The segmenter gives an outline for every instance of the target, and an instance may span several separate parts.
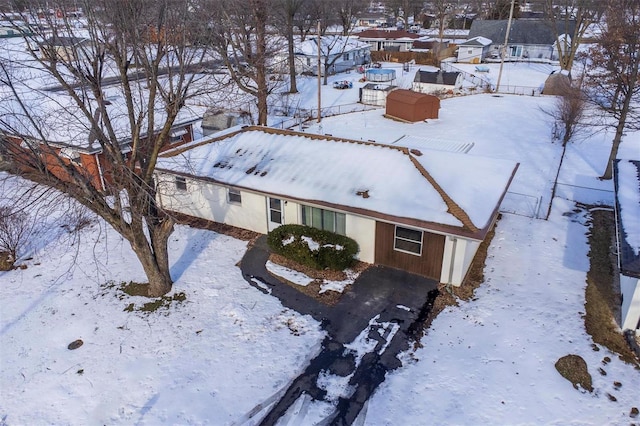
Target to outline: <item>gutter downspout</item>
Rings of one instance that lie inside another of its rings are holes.
[[[452,242],[452,246],[450,262],[449,269],[449,274],[447,282],[447,287],[451,288],[452,284],[452,280],[454,271],[455,260],[456,256],[457,244],[458,239],[455,237],[451,237],[452,236],[449,237]]]

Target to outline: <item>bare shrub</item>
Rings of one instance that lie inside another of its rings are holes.
[[[34,230],[34,225],[27,214],[8,206],[0,206],[0,270],[8,270],[12,269],[20,251],[27,243]]]

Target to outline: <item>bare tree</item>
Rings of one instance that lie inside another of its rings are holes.
[[[341,0],[333,2],[337,10],[338,19],[342,28],[342,35],[347,36],[352,33],[356,20],[357,15],[361,12],[366,9],[367,3],[365,0]]]
[[[66,13],[68,2],[51,0],[28,0],[18,22],[13,15],[7,18],[18,28],[26,24],[25,41],[29,49],[7,51],[0,61],[0,79],[3,89],[0,101],[0,154],[10,165],[11,171],[67,194],[100,216],[128,241],[142,265],[148,280],[147,294],[154,297],[168,293],[172,286],[168,255],[168,241],[175,221],[156,204],[154,173],[159,152],[169,144],[173,125],[186,110],[187,102],[202,90],[205,76],[196,72],[205,66],[206,49],[189,45],[199,27],[188,5],[178,0],[140,0],[136,1],[102,0],[75,0],[74,4],[82,7],[85,14],[86,28],[77,29],[75,20],[68,18]],[[75,151],[83,151],[99,158],[101,174],[78,161]],[[54,15],[39,13],[52,7],[61,12]]]
[[[33,225],[26,213],[12,208],[8,206],[0,206],[0,271],[4,271],[12,269],[16,260],[18,259],[18,252],[27,242],[33,230]]]
[[[256,98],[257,110],[257,124],[266,126],[268,115],[268,96],[278,84],[269,84],[268,77],[269,62],[282,50],[283,45],[277,37],[268,37],[267,26],[271,21],[271,0],[250,0],[246,3],[233,0],[214,0],[209,3],[208,9],[211,13],[212,29],[210,33],[209,45],[216,51],[229,72],[231,78],[241,90]]]
[[[438,24],[438,31],[439,43],[436,44],[434,51],[434,57],[436,61],[439,61],[440,53],[442,49],[442,43],[443,41],[445,28],[451,14],[454,9],[454,5],[451,1],[443,0],[432,0],[428,2],[429,10],[433,13]]]
[[[639,74],[640,60],[640,3],[636,0],[610,0],[607,4],[597,43],[590,48],[588,54],[588,69],[586,73],[586,80],[589,93],[589,99],[613,117],[615,132],[606,169],[600,179],[612,179],[612,164],[615,159],[626,129],[640,130],[640,111],[638,107],[640,94]]]
[[[497,20],[504,20],[509,18],[511,5],[511,0],[496,0],[489,12],[488,19]],[[519,0],[515,0],[514,5],[513,18],[516,19],[520,17],[520,4]]]
[[[555,36],[556,49],[558,52],[560,65],[563,70],[570,70],[572,69],[575,56],[582,41],[586,31],[590,26],[600,20],[606,3],[599,0],[544,0],[544,13]]]
[[[563,148],[568,144],[585,125],[583,118],[585,110],[586,100],[584,94],[580,88],[570,86],[565,89],[563,94],[557,98],[554,110],[549,113],[554,120],[554,137],[562,141]]]
[[[277,6],[276,10],[281,14],[282,20],[282,24],[287,40],[288,62],[290,86],[289,93],[297,93],[296,71],[295,62],[295,51],[294,30],[295,20],[306,0],[277,0]]]

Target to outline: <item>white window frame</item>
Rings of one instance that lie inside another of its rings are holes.
[[[233,204],[241,205],[242,201],[241,191],[233,188],[228,188],[227,191],[227,199],[228,203]]]
[[[410,254],[416,256],[422,256],[422,252],[424,243],[424,231],[416,229],[403,226],[395,225],[394,232],[394,250],[404,253]],[[405,241],[413,243],[419,243],[420,248],[419,253],[403,249],[397,247],[397,240]],[[411,231],[420,233],[420,240],[419,242],[415,240],[399,237],[397,232],[399,228]]]

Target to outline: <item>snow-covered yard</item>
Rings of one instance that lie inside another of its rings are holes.
[[[79,247],[64,247],[52,241],[26,262],[27,268],[0,273],[0,293],[2,300],[0,335],[0,417],[7,425],[30,424],[227,424],[237,421],[288,384],[289,380],[314,356],[324,335],[316,321],[284,308],[276,299],[266,296],[245,282],[236,264],[246,249],[246,242],[211,232],[179,226],[171,239],[172,272],[176,280],[173,293],[185,292],[186,300],[152,312],[123,311],[131,302],[140,307],[149,300],[124,295],[104,283],[144,279],[144,275],[131,250],[114,232],[102,225],[94,224],[91,228],[83,230]],[[78,338],[85,342],[78,350],[68,350],[66,346]]]
[[[0,274],[0,424],[259,424],[250,414],[270,405],[317,353],[324,335],[318,322],[284,308],[278,300],[245,282],[237,265],[246,249],[246,243],[221,234],[178,226],[169,243],[175,294],[184,292],[186,300],[152,312],[124,311],[132,302],[139,307],[147,300],[126,296],[105,283],[144,280],[142,270],[126,242],[99,221],[82,231],[80,242],[70,247],[58,231],[43,235],[35,251],[19,262],[28,267]],[[590,202],[611,199],[612,184],[596,179],[604,169],[610,137],[605,132],[570,144],[559,180],[563,183],[548,221],[506,213],[499,223],[485,266],[486,281],[471,300],[441,313],[421,341],[421,348],[403,355],[403,367],[389,374],[361,415],[366,425],[481,424],[630,424],[630,407],[640,407],[640,372],[600,346],[595,352],[583,324],[585,278],[588,267],[587,212],[573,213],[575,201]],[[325,119],[305,130],[390,144],[407,134],[419,145],[427,140],[474,142],[469,154],[512,159],[522,163],[511,190],[544,199],[547,205],[562,146],[552,143],[549,122],[539,108],[551,106],[553,98],[480,95],[443,100],[440,119],[411,126],[382,119],[380,110]],[[576,390],[554,370],[556,359],[567,354],[579,354],[586,360],[595,385],[593,394]],[[334,90],[330,85],[322,89],[327,105],[354,102],[359,83],[349,90]],[[629,133],[618,156],[639,159],[640,134]],[[299,105],[313,105],[314,79],[300,81]],[[322,421],[320,403],[311,405],[305,425]],[[74,351],[66,347],[77,338],[85,343]],[[613,381],[623,384],[615,390]]]

